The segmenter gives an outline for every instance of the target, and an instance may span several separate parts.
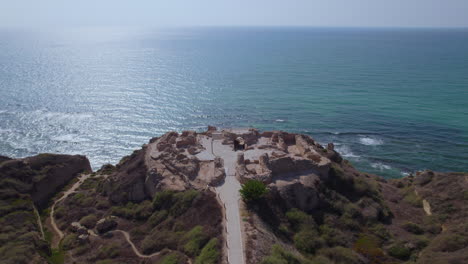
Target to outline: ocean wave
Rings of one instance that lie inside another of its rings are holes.
[[[348,158],[360,158],[360,156],[353,153],[349,146],[345,145],[339,145],[335,144],[335,148],[337,152],[341,154],[341,156]]]
[[[360,143],[364,145],[374,146],[378,145],[382,145],[384,143],[383,140],[375,138],[367,137],[360,137],[359,140]]]
[[[285,122],[285,120],[281,119],[277,119],[274,121],[279,122]]]
[[[381,171],[385,170],[389,170],[393,168],[392,167],[388,165],[378,162],[374,163],[371,163],[371,167],[372,167]]]

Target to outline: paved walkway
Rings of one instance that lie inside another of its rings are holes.
[[[232,149],[232,147],[228,145],[222,145],[220,140],[213,140],[213,153],[217,156],[223,158],[226,175],[224,183],[216,188],[216,190],[220,197],[221,201],[225,204],[227,221],[226,225],[227,229],[227,234],[228,260],[229,264],[244,264],[244,254],[241,230],[241,222],[239,210],[239,202],[240,198],[239,191],[241,186],[235,177],[235,170],[237,155]]]

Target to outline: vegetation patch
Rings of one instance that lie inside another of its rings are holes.
[[[242,184],[241,190],[239,192],[244,201],[249,202],[255,201],[260,199],[261,198],[267,193],[267,189],[265,184],[263,182],[256,180],[248,180],[246,183]]]

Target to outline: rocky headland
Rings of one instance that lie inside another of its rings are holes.
[[[433,263],[468,263],[468,173],[440,173],[429,171],[419,172],[401,179],[390,180],[358,171],[335,150],[332,143],[322,146],[309,136],[279,131],[261,132],[255,129],[219,130],[210,126],[206,132],[185,131],[181,133],[169,132],[153,139],[115,165],[107,165],[92,173],[88,160],[82,156],[44,154],[22,159],[0,158],[0,214],[1,218],[0,257],[3,263],[220,263]],[[238,189],[250,181],[260,181],[268,191],[261,198],[250,201],[239,200]]]

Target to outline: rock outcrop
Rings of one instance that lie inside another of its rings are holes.
[[[42,154],[22,159],[13,159],[5,157],[0,157],[0,232],[3,238],[0,244],[0,258],[3,263],[48,263],[42,256],[50,256],[51,252],[49,244],[44,240],[42,226],[38,224],[40,220],[35,212],[37,209],[45,209],[51,197],[55,195],[80,172],[91,172],[89,161],[83,156],[58,155],[54,154]]]
[[[40,154],[36,156],[20,159],[5,159],[0,165],[0,171],[1,179],[5,182],[5,186],[20,193],[31,195],[32,200],[37,207],[44,208],[47,204],[50,198],[54,195],[66,184],[80,173],[87,172],[91,172],[90,163],[86,157],[79,155]]]

